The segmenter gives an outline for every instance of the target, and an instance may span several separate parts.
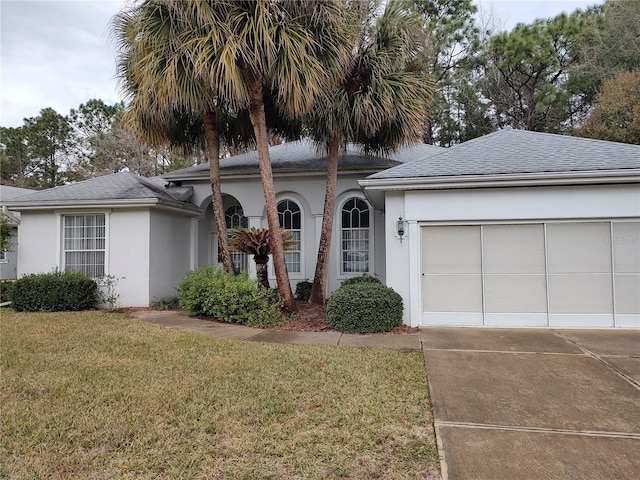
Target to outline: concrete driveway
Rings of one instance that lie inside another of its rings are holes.
[[[442,458],[443,478],[451,480],[548,479],[639,479],[640,475],[640,331],[549,330],[445,328],[424,328],[423,333],[425,358],[434,411],[435,426]]]

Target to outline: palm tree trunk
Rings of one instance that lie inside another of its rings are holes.
[[[281,309],[286,313],[291,313],[297,311],[297,309],[289,281],[282,238],[277,211],[272,170],[270,161],[269,148],[261,80],[254,72],[245,71],[245,79],[249,93],[249,113],[255,135],[264,194],[264,198],[271,244],[272,255],[278,291],[282,305]]]
[[[314,280],[309,300],[310,303],[323,305],[325,303],[327,288],[328,264],[330,252],[335,205],[335,194],[337,179],[339,144],[339,135],[334,132],[329,139],[327,176],[323,215]]]
[[[217,126],[217,118],[215,110],[209,110],[203,116],[207,149],[210,165],[209,173],[212,192],[212,206],[216,224],[219,239],[218,246],[224,269],[227,273],[235,273],[235,269],[229,253],[227,242],[227,232],[222,200],[219,155],[219,136]]]
[[[268,277],[268,256],[264,256],[254,255],[254,260],[256,264],[256,274],[259,286],[268,289],[270,288]]]

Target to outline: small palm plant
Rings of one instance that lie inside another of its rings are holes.
[[[256,268],[257,278],[260,286],[264,288],[270,288],[268,277],[267,265],[271,251],[271,243],[268,229],[260,228],[238,228],[232,232],[229,243],[231,248],[236,251],[254,255],[254,260],[256,264]],[[289,230],[281,230],[282,239],[285,250],[289,249],[295,245],[295,241],[291,237]]]

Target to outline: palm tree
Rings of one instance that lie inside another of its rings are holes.
[[[310,303],[324,304],[325,300],[329,257],[335,206],[335,194],[340,146],[350,142],[360,143],[368,151],[388,151],[421,138],[424,125],[424,112],[433,92],[432,82],[427,75],[425,66],[421,59],[421,51],[425,45],[419,18],[412,13],[403,0],[389,0],[382,15],[376,19],[374,15],[380,4],[372,2],[364,12],[363,28],[352,52],[350,64],[334,90],[330,101],[317,106],[309,120],[316,142],[327,144],[328,154],[327,178],[322,226]]]
[[[273,254],[274,267],[283,310],[293,312],[296,308],[287,270],[277,211],[269,149],[265,111],[265,90],[273,93],[276,106],[285,117],[296,118],[311,111],[317,98],[323,95],[345,67],[352,44],[351,37],[353,26],[344,12],[345,2],[338,0],[267,0],[241,1],[201,0],[189,3],[192,16],[197,19],[197,33],[187,33],[185,44],[195,62],[197,71],[209,75],[209,79],[221,96],[241,108],[248,108],[250,119],[254,130]]]
[[[212,206],[219,238],[227,238],[227,233],[222,200],[219,159],[220,149],[220,137],[218,127],[218,113],[223,105],[213,88],[205,78],[196,74],[192,63],[184,49],[184,33],[189,27],[186,3],[178,1],[146,0],[116,15],[112,22],[113,33],[120,50],[118,57],[118,75],[131,100],[130,105],[125,115],[125,122],[139,137],[155,145],[169,140],[183,144],[194,140],[193,135],[185,135],[185,130],[175,129],[176,124],[186,119],[191,128],[187,133],[197,132],[204,135],[210,166],[210,177],[212,193]],[[220,254],[224,268],[228,272],[234,272],[234,267],[225,242],[219,242]]]
[[[270,288],[267,267],[269,257],[272,253],[270,235],[268,229],[248,228],[238,228],[233,231],[230,238],[230,246],[235,250],[244,253],[254,255],[254,260],[256,264],[256,271],[259,285],[264,288]],[[285,250],[289,249],[295,245],[288,230],[280,230],[282,240]]]

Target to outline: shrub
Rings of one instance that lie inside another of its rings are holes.
[[[15,289],[15,280],[2,280],[0,283],[0,303],[13,301],[13,296]]]
[[[361,281],[348,285],[342,286],[331,295],[327,304],[327,313],[328,325],[335,330],[347,333],[372,333],[389,331],[402,324],[403,303],[401,296],[392,289],[378,282]]]
[[[192,314],[210,316],[220,321],[259,327],[269,326],[283,323],[288,318],[280,312],[278,306],[278,297],[271,290],[258,288],[257,281],[248,278],[247,274],[232,275],[214,267],[207,267],[188,272],[178,289],[180,306],[186,309]]]
[[[89,277],[79,273],[74,273],[54,271],[50,273],[33,274],[24,276],[15,282],[15,290],[13,296],[13,306],[18,311],[74,311],[95,309],[100,301],[99,289],[97,283]]]
[[[380,280],[377,278],[367,274],[363,274],[362,276],[353,277],[343,281],[340,286],[343,287],[356,284],[367,283],[381,284]]]
[[[310,297],[313,283],[306,280],[297,283],[295,291],[295,299],[303,301],[308,301]]]

